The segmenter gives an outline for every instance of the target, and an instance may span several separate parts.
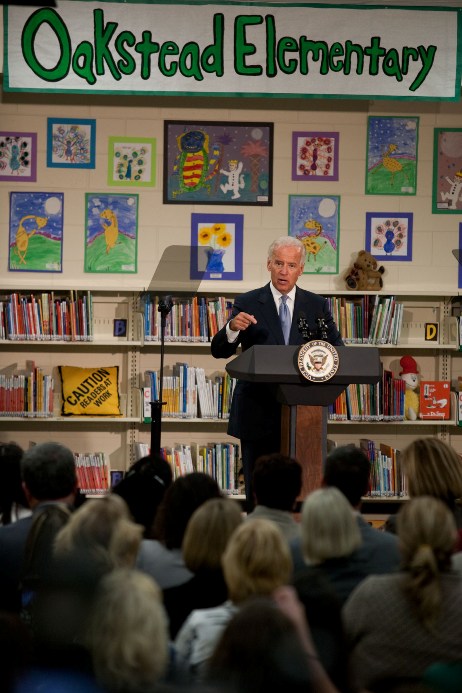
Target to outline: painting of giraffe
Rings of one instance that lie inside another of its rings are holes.
[[[366,194],[401,195],[415,195],[417,187],[417,158],[419,117],[370,116],[368,120],[366,170]]]

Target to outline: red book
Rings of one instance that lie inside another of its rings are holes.
[[[446,420],[450,419],[450,381],[420,381],[420,407],[419,418],[424,419],[433,419]]]

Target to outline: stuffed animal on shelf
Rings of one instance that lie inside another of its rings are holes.
[[[405,383],[404,414],[406,420],[416,421],[418,417],[420,403],[419,400],[419,395],[416,391],[419,384],[418,366],[414,358],[409,355],[405,355],[400,360],[401,369],[400,376]]]
[[[360,250],[354,263],[348,270],[345,277],[346,285],[349,290],[367,290],[378,291],[383,288],[383,281],[382,276],[385,270],[384,266],[379,266],[375,258],[367,250]]]

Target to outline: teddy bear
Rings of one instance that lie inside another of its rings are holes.
[[[379,266],[375,258],[367,250],[360,250],[358,254],[353,266],[348,269],[345,278],[347,288],[351,290],[378,290],[382,289],[383,285],[382,275],[386,269],[382,266]]]
[[[404,409],[404,416],[406,420],[416,421],[418,417],[420,403],[418,394],[416,391],[419,384],[418,366],[413,356],[405,355],[400,360],[401,369],[400,374],[401,379],[405,382]]]

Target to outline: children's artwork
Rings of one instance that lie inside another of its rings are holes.
[[[273,123],[243,123],[222,121],[224,122],[190,121],[166,121],[164,128],[164,203],[247,205],[272,205],[272,171]]]
[[[63,211],[64,193],[40,192],[10,192],[9,261],[9,271],[62,272]]]
[[[74,168],[84,168],[91,169],[95,168],[96,119],[76,119],[70,120],[59,118],[48,118],[47,125],[47,167]]]
[[[225,214],[216,213],[211,214],[192,213],[191,218],[191,264],[190,279],[242,280],[243,274],[243,215]]]
[[[338,181],[339,141],[339,132],[292,132],[292,180],[323,181]]]
[[[366,168],[366,194],[401,195],[415,195],[417,182],[417,154],[419,117],[369,116],[368,121]]]
[[[432,213],[462,213],[462,128],[435,128],[434,133],[433,194],[432,207]]]
[[[96,273],[137,273],[137,240],[138,208],[138,194],[128,194],[86,193],[86,238],[84,271]]]
[[[110,137],[109,142],[108,173],[108,185],[131,187],[136,186],[155,186],[156,146],[156,140],[152,138]]]
[[[37,133],[8,132],[2,131],[0,134],[0,180],[6,181],[35,182],[37,178]]]
[[[340,196],[304,195],[289,195],[289,235],[297,238],[302,241],[306,249],[306,258],[304,270],[304,274],[338,274],[339,254],[339,218]]]
[[[387,260],[400,261],[412,261],[413,214],[398,212],[394,213],[380,212],[367,212],[366,217],[366,250],[372,254],[377,260],[383,261]]]

